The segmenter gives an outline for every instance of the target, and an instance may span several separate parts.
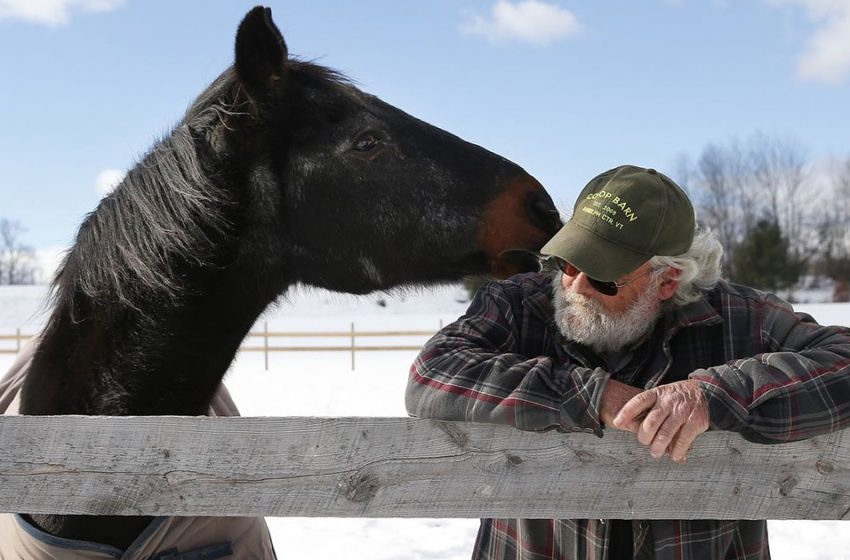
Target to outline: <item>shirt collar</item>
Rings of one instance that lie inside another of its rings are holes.
[[[683,306],[674,308],[665,313],[665,331],[669,334],[686,327],[710,325],[722,322],[722,319],[715,309],[709,302],[705,294],[699,300]]]
[[[542,279],[543,289],[534,291],[522,300],[522,305],[528,309],[531,314],[543,322],[554,324],[554,307],[552,303],[553,293],[552,281],[555,273],[545,274]]]

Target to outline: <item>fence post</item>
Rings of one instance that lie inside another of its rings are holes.
[[[355,326],[354,322],[351,322],[351,370],[354,371],[355,369]]]
[[[21,333],[20,328],[16,328],[16,349],[19,353],[21,349]]]
[[[264,347],[265,367],[265,371],[269,371],[269,344],[268,325],[267,321],[264,321]]]

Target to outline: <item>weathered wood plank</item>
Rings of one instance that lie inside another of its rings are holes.
[[[250,515],[329,517],[531,517],[777,519],[844,519],[850,508],[850,442],[842,432],[802,442],[770,446],[749,444],[735,434],[707,433],[699,439],[686,466],[652,458],[629,434],[610,431],[602,440],[587,434],[525,433],[505,427],[386,418],[196,418],[172,417],[100,418],[98,417],[0,417],[0,511],[47,513]]]

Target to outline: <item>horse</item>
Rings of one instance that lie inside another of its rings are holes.
[[[512,250],[535,251],[562,225],[552,200],[538,181],[512,162],[413,117],[358,88],[335,70],[289,56],[288,48],[267,7],[257,6],[246,14],[236,33],[234,62],[200,94],[171,133],[156,143],[84,220],[52,283],[52,308],[20,392],[20,413],[36,415],[205,415],[241,343],[260,314],[292,285],[307,285],[358,294],[404,286],[453,281],[472,274],[489,273],[502,277],[529,269],[531,264],[510,257]],[[27,522],[56,537],[101,543],[125,550],[151,521],[150,517],[23,514]]]

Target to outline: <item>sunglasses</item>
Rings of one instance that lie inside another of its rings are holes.
[[[616,296],[620,290],[640,277],[652,272],[651,268],[628,281],[604,281],[598,280],[586,275],[588,282],[595,290],[604,295],[609,296]],[[575,277],[581,272],[578,268],[566,261],[557,257],[551,257],[559,270],[569,277]]]

